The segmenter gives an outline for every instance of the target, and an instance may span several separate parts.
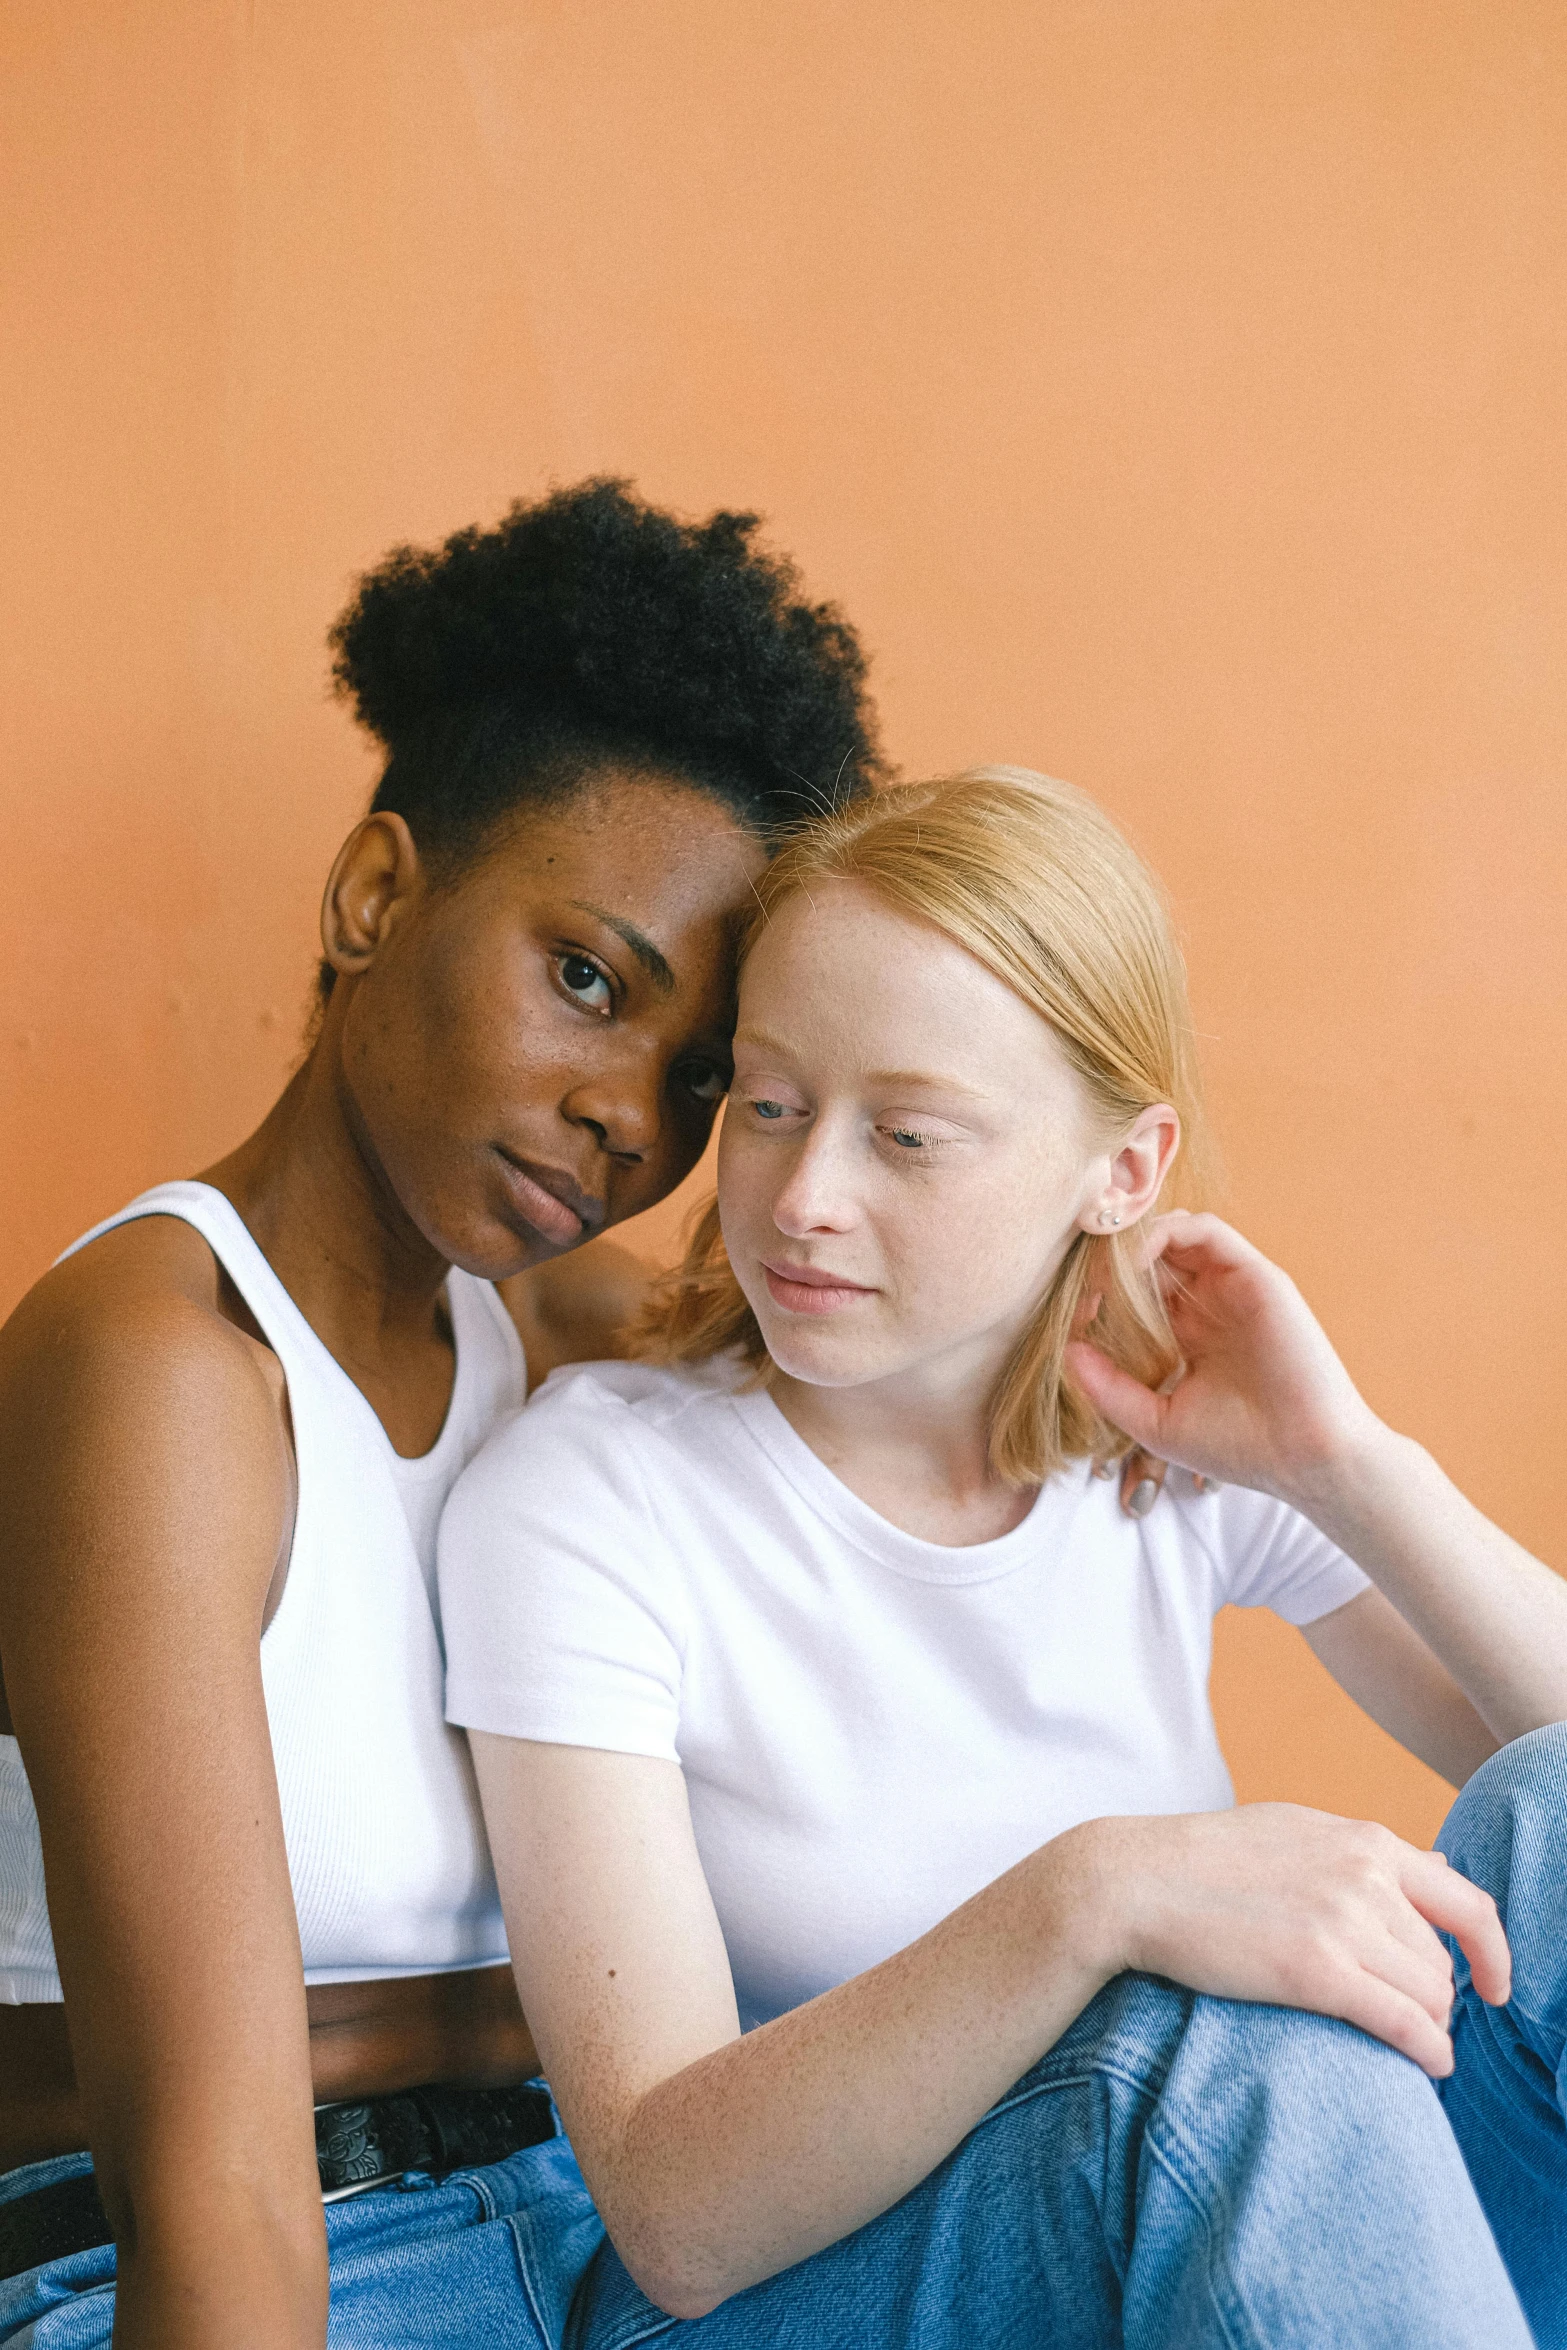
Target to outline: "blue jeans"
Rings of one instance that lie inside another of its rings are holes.
[[[1454,2022],[1455,2071],[1440,2089],[1445,2112],[1541,2350],[1567,2350],[1567,1920],[1567,1724],[1517,1740],[1493,1757],[1467,1785],[1445,1823],[1437,1844],[1456,1868],[1495,1896],[1513,1953],[1513,1994],[1506,2008],[1492,2010],[1475,1996],[1461,1952],[1454,1948],[1458,2001]]]
[[[607,2242],[563,2139],[438,2185],[417,2177],[328,2208],[334,2350],[617,2350],[668,2339],[669,2350],[991,2350],[1414,2350],[1567,2350],[1567,2128],[1562,2090],[1567,2017],[1567,1726],[1519,1740],[1482,1769],[1457,1801],[1440,1841],[1454,1864],[1497,1896],[1515,1953],[1515,1999],[1499,2013],[1476,2001],[1460,1958],[1455,2075],[1436,2093],[1413,2065],[1345,2025],[1295,2011],[1203,1999],[1149,1977],[1119,1977],[918,2189],[862,2230],[694,2322],[671,2321],[641,2295]],[[0,2345],[16,2350],[103,2350],[112,2324],[113,2253],[105,2249],[56,2263],[0,2286]],[[0,2178],[0,2200],[85,2163],[85,2156]]]
[[[562,2342],[573,2291],[604,2234],[566,2140],[561,2137],[484,2168],[456,2173],[438,2184],[422,2174],[326,2206],[331,2279],[329,2350],[537,2350]],[[61,2259],[0,2284],[0,2344],[7,2350],[106,2350],[113,2326],[115,2254],[105,2247]],[[90,2167],[85,2153],[25,2167],[0,2178],[0,2202]]]

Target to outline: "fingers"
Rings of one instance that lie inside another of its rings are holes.
[[[1411,1904],[1430,1924],[1451,1935],[1464,1953],[1477,1994],[1490,2005],[1503,2005],[1511,1995],[1511,1958],[1505,1934],[1493,1898],[1447,1865],[1442,1855],[1411,1852],[1411,1864],[1402,1873],[1403,1888]]]
[[[1073,1340],[1065,1350],[1065,1367],[1088,1400],[1112,1423],[1138,1444],[1153,1452],[1158,1452],[1158,1431],[1166,1401],[1111,1361],[1098,1347],[1085,1340]]]
[[[1070,1372],[1089,1399],[1115,1425],[1134,1438],[1133,1447],[1125,1457],[1120,1474],[1120,1503],[1124,1513],[1138,1520],[1153,1509],[1168,1473],[1168,1462],[1147,1442],[1162,1416],[1165,1399],[1137,1381],[1087,1341],[1077,1340],[1068,1345],[1065,1358]]]
[[[1446,2077],[1453,2069],[1453,2052],[1449,2034],[1420,2003],[1373,1971],[1362,1969],[1345,1980],[1343,2000],[1324,2012],[1334,2012],[1412,2060],[1433,2079]]]
[[[1231,1226],[1212,1213],[1175,1210],[1153,1219],[1146,1229],[1144,1262],[1150,1265],[1162,1259],[1179,1264],[1202,1261],[1221,1267],[1268,1262],[1259,1251]]]
[[[1453,1967],[1446,1946],[1427,1925],[1406,1908],[1404,1920],[1396,1922],[1381,1945],[1373,1949],[1366,1963],[1368,1970],[1421,2008],[1444,2035],[1449,2029],[1454,1993]],[[1409,1929],[1417,1929],[1419,1939]]]
[[[1154,1277],[1177,1330],[1191,1336],[1215,1319],[1221,1327],[1235,1323],[1248,1301],[1270,1294],[1280,1282],[1292,1289],[1287,1277],[1238,1232],[1213,1215],[1173,1212],[1148,1234],[1143,1261]]]
[[[1155,1505],[1168,1473],[1168,1463],[1135,1445],[1123,1463],[1120,1482],[1120,1504],[1124,1513],[1135,1519],[1146,1517]]]
[[[1395,1909],[1388,1916],[1389,1927],[1422,1969],[1430,1967],[1434,1953],[1439,1953],[1443,1970],[1450,1975],[1450,1960],[1437,1932],[1451,1936],[1466,1956],[1476,1991],[1489,2004],[1502,2005],[1511,1995],[1511,1959],[1504,1929],[1492,1896],[1450,1867],[1444,1855],[1407,1845],[1400,1839],[1386,1838],[1396,1878]]]
[[[1080,1302],[1072,1322],[1070,1336],[1074,1339],[1081,1339],[1097,1316],[1103,1301],[1103,1290],[1090,1291]]]

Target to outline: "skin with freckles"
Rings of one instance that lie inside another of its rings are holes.
[[[1225,1998],[1294,2004],[1358,2024],[1439,2077],[1451,2069],[1452,1934],[1484,1999],[1508,1997],[1510,1955],[1490,1896],[1382,1828],[1278,1803],[1213,1813],[1087,1820],[1044,1845],[900,1952],[744,2034],[678,1762],[473,1731],[470,1735],[520,1988],[578,2158],[622,2261],[658,2306],[687,2319],[851,2233],[923,2180],[1117,1972],[1134,1967]],[[1157,1103],[1109,1134],[1047,1023],[952,940],[856,883],[816,878],[773,908],[746,958],[718,1174],[725,1251],[771,1356],[770,1393],[817,1458],[883,1517],[932,1543],[979,1544],[1017,1525],[1031,1502],[990,1467],[986,1432],[994,1383],[1078,1230],[1147,1216],[1176,1145],[1174,1113]],[[1379,1584],[1310,1628],[1317,1654],[1364,1705],[1435,1764],[1459,1772],[1567,1705],[1567,1603],[1558,1584],[1423,1470],[1372,1420],[1288,1283],[1215,1218],[1170,1217],[1156,1242],[1190,1288],[1171,1301],[1191,1381],[1160,1399],[1081,1341],[1071,1366],[1128,1434],[1209,1475],[1267,1486],[1336,1534]]]
[[[1051,1029],[1007,986],[940,931],[908,921],[859,884],[837,881],[789,898],[750,949],[734,1080],[720,1144],[720,1196],[726,1252],[778,1368],[770,1390],[788,1419],[860,1497],[908,1531],[952,1544],[986,1540],[1021,1521],[1033,1499],[992,1476],[986,1454],[988,1397],[1079,1230],[1097,1230],[1111,1213],[1129,1226],[1156,1196],[1180,1140],[1175,1111],[1159,1104],[1114,1137],[1098,1131],[1087,1094]]]
[[[260,1636],[284,1589],[295,1512],[292,1431],[282,1369],[199,1233],[174,1218],[122,1226],[43,1277],[0,1333],[0,1661],[0,1729],[20,1736],[39,1815],[65,2006],[0,2007],[0,2170],[88,2144],[120,2249],[114,2341],[128,2350],[209,2350],[210,2344],[320,2345],[326,2329],[326,2261],[311,2105],[438,2080],[487,2084],[525,2079],[539,2062],[507,1970],[304,1987],[260,1668]],[[610,1352],[634,1283],[628,1260],[592,1235],[661,1198],[700,1156],[729,1073],[736,926],[765,851],[726,808],[673,775],[607,770],[579,794],[515,818],[458,871],[429,873],[401,816],[375,814],[356,827],[332,869],[321,935],[336,981],[308,1057],[255,1135],[204,1173],[235,1205],[294,1301],[407,1457],[435,1443],[451,1400],[455,1354],[442,1288],[451,1263],[504,1285],[539,1374],[555,1361]]]

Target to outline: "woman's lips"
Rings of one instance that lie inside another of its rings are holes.
[[[528,1223],[544,1238],[558,1244],[574,1243],[584,1231],[587,1218],[546,1188],[504,1151],[499,1156],[514,1205]]]
[[[783,1268],[764,1263],[762,1268],[769,1293],[775,1303],[787,1311],[807,1315],[827,1315],[842,1309],[860,1298],[874,1293],[868,1286],[851,1283],[836,1275],[816,1268]]]

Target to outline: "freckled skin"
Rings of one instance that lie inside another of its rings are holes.
[[[1156,1191],[1174,1136],[1173,1112],[1147,1113],[1128,1134],[1103,1133],[1083,1084],[1046,1022],[954,940],[891,909],[872,889],[842,881],[814,886],[783,903],[746,961],[735,1044],[735,1083],[720,1145],[719,1192],[728,1256],[777,1368],[771,1391],[784,1415],[858,1495],[905,1529],[945,1543],[989,1540],[1020,1521],[1033,1496],[998,1483],[989,1467],[988,1398],[1079,1230],[1094,1229],[1112,1193],[1130,1223]],[[778,1286],[791,1267],[838,1278],[845,1287]]]
[[[953,940],[892,910],[870,890],[841,881],[789,899],[752,952],[743,981],[733,1109],[723,1134],[720,1191],[730,1259],[782,1371],[828,1388],[904,1380],[942,1390],[946,1404],[996,1375],[1109,1182],[1111,1154],[1095,1130],[1085,1090],[1044,1020]],[[822,1266],[869,1290],[845,1311],[812,1319],[778,1310],[760,1269],[770,1259]]]

